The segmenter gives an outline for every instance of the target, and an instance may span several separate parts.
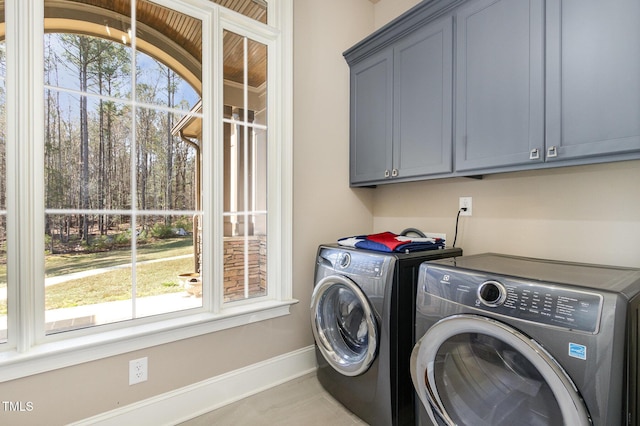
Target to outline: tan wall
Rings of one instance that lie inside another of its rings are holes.
[[[376,3],[374,10],[374,24],[376,29],[383,26],[409,9],[422,1],[423,0],[381,0]]]
[[[372,191],[362,190],[351,191],[348,186],[348,68],[342,57],[343,51],[373,31],[373,5],[367,0],[295,0],[294,87],[294,244],[293,274],[294,297],[300,300],[289,316],[173,343],[0,384],[0,399],[34,401],[34,411],[10,416],[0,412],[0,424],[57,425],[84,418],[188,385],[282,354],[311,345],[313,341],[309,325],[309,309],[315,254],[318,245],[352,232],[368,232],[373,228]],[[128,385],[128,360],[147,355],[149,362],[149,381],[133,386]]]
[[[449,244],[453,243],[459,196],[473,196],[473,217],[461,217],[457,244],[467,255],[488,251],[562,260],[640,267],[640,192],[637,187],[640,180],[640,161],[615,163],[493,175],[485,176],[483,180],[460,178],[391,185],[374,189],[374,230],[379,231],[415,227],[430,232],[446,232]]]
[[[316,250],[320,243],[334,242],[342,236],[370,232],[373,226],[372,205],[373,193],[366,189],[351,190],[348,185],[349,87],[349,69],[342,55],[344,51],[373,31],[373,5],[367,0],[332,0],[319,2],[314,0],[294,0],[296,32],[294,42],[294,221],[293,271],[296,296],[300,301],[300,322],[306,326],[309,322],[308,317]],[[305,342],[310,345],[313,341],[310,331],[305,329]]]

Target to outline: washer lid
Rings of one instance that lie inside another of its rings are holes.
[[[511,327],[492,319],[474,315],[455,315],[441,320],[430,328],[415,346],[411,358],[411,376],[420,399],[435,424],[487,426],[522,424],[551,425],[592,425],[587,410],[574,384],[561,367],[549,353],[534,341]]]
[[[312,294],[311,305],[311,314],[312,330],[318,347],[323,356],[334,369],[347,376],[356,376],[366,372],[375,359],[378,345],[378,328],[374,313],[367,298],[358,285],[348,278],[340,275],[332,275],[324,278],[317,283]]]

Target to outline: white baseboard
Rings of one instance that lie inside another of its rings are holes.
[[[126,406],[88,418],[72,424],[76,426],[120,426],[126,424],[157,426],[162,425],[174,425],[288,381],[314,371],[316,367],[315,348],[310,346],[237,370]]]

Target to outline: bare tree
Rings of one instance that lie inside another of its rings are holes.
[[[55,232],[67,242],[72,234],[88,244],[95,225],[100,234],[106,235],[113,223],[117,228],[131,221],[131,215],[89,214],[91,210],[107,211],[112,210],[193,208],[192,177],[194,166],[192,149],[170,133],[175,121],[174,115],[152,105],[189,108],[184,99],[176,101],[180,79],[174,72],[147,57],[137,62],[145,67],[134,71],[139,75],[136,91],[137,104],[126,101],[132,98],[131,88],[130,47],[102,39],[72,34],[48,34],[45,46],[45,75],[48,91],[45,100],[45,168],[47,208],[82,209],[82,214],[47,217],[47,233],[53,238]],[[145,216],[141,223],[146,226],[161,220],[168,226],[172,219],[164,215],[160,218]],[[61,86],[88,92],[87,96],[56,90]],[[137,195],[137,205],[131,205],[133,190]],[[134,189],[130,183],[135,173],[137,185]],[[137,142],[133,150],[132,139],[134,135]]]
[[[130,72],[130,60],[129,53],[123,45],[105,40],[99,40],[101,53],[96,61],[90,64],[88,69],[89,77],[93,80],[99,94],[114,97],[120,95],[120,90],[126,85]],[[98,146],[98,170],[97,207],[101,210],[111,205],[110,182],[117,176],[118,170],[113,167],[118,163],[113,161],[114,149],[113,125],[116,117],[119,113],[117,104],[113,101],[100,99],[99,103]],[[108,216],[100,214],[98,218],[98,225],[101,235],[106,235],[108,224]]]
[[[110,42],[93,37],[71,34],[63,34],[61,38],[64,48],[63,56],[67,59],[68,66],[76,70],[80,92],[87,92],[89,88],[91,66],[100,61],[102,56]],[[90,206],[89,189],[89,132],[87,96],[80,96],[80,107],[81,165],[81,176],[80,189],[81,209],[88,210]],[[81,238],[89,243],[89,217],[85,212],[82,216],[82,229]]]

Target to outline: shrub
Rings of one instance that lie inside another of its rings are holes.
[[[114,235],[113,238],[113,244],[118,247],[130,245],[131,241],[131,237],[130,232],[126,231],[128,232],[119,233]]]
[[[102,236],[92,237],[90,245],[90,250],[95,251],[99,251],[108,250],[112,248],[114,243],[113,242],[113,238],[105,235],[100,235]]]
[[[174,222],[174,228],[181,228],[187,231],[188,232],[192,232],[193,224],[193,219],[190,217],[186,216],[182,216]]]
[[[157,223],[153,226],[150,233],[152,237],[160,239],[173,238],[174,234],[172,226]]]

